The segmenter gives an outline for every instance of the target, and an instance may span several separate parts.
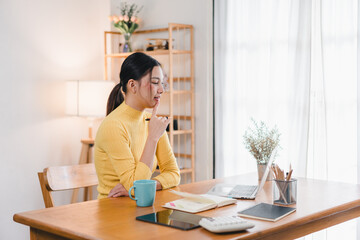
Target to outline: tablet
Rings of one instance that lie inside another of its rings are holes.
[[[136,217],[136,220],[152,223],[156,224],[175,228],[183,230],[190,230],[199,227],[199,222],[204,216],[197,215],[169,209],[170,210],[165,210]]]

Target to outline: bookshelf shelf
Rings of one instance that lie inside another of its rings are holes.
[[[170,122],[168,136],[178,162],[178,165],[184,167],[181,169],[182,179],[186,182],[189,175],[191,183],[195,181],[195,172],[194,168],[195,164],[194,127],[194,61],[193,26],[184,24],[169,23],[167,28],[161,28],[135,31],[132,35],[137,35],[137,39],[142,39],[146,36],[148,39],[157,39],[161,33],[162,35],[161,39],[168,40],[168,49],[158,49],[151,51],[140,51],[155,58],[162,64],[164,71],[168,75],[169,91],[164,93],[164,101],[162,97],[161,105],[167,105],[168,109],[163,113],[158,116],[167,116],[177,121],[179,130],[174,130],[174,121]],[[104,31],[104,79],[118,82],[118,74],[123,60],[134,52],[118,52],[119,43],[114,39],[120,39],[122,34],[120,32]]]

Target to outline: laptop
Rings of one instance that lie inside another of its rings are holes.
[[[228,197],[240,199],[247,199],[251,200],[255,199],[257,195],[262,189],[266,181],[268,175],[270,171],[270,167],[272,163],[274,160],[274,156],[276,156],[276,153],[275,153],[271,155],[270,159],[267,164],[264,173],[258,186],[254,185],[245,185],[223,184],[218,184],[208,191],[207,194],[209,194]]]

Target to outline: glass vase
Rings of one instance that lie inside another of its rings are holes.
[[[132,52],[132,49],[130,39],[131,37],[131,33],[125,33],[124,35],[125,41],[123,49],[123,52]]]
[[[263,164],[257,164],[258,174],[258,180],[261,181],[265,171],[266,171],[266,169],[267,165]],[[266,181],[271,181],[273,179],[272,176],[272,170],[270,169],[267,176]]]

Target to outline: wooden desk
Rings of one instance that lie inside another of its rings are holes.
[[[248,231],[228,234],[213,234],[202,228],[186,231],[178,230],[173,228],[146,223],[135,220],[135,216],[146,214],[161,210],[163,203],[180,198],[166,190],[157,192],[156,201],[153,207],[140,208],[136,206],[135,202],[126,197],[97,200],[32,211],[14,215],[14,221],[30,226],[30,239],[164,239],[293,239],[334,225],[360,216],[360,185],[322,181],[309,179],[298,179],[298,199],[296,212],[274,223],[260,220],[251,220],[257,225]],[[261,202],[272,203],[272,182],[267,182],[263,190],[255,200],[239,200],[237,204],[199,213],[200,215],[211,216],[233,215],[238,211]],[[249,179],[249,174],[236,177],[199,182],[179,186],[174,189],[195,193],[206,193],[214,184],[222,182],[230,182],[246,183]]]

